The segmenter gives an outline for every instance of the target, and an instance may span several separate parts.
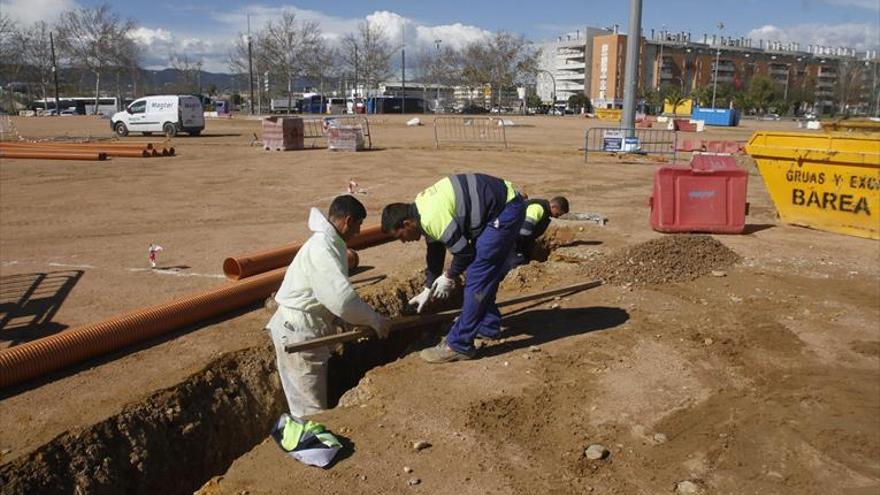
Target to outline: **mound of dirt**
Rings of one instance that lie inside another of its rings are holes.
[[[422,270],[412,269],[410,275],[392,276],[372,285],[357,289],[358,293],[363,300],[378,312],[390,318],[415,314],[415,307],[407,305],[409,300],[424,289],[425,275]],[[432,313],[461,307],[463,298],[463,288],[460,282],[449,298],[445,300],[436,299],[429,302],[425,309],[425,313]]]
[[[356,290],[363,300],[381,314],[393,318],[406,314],[411,314],[411,309],[406,303],[421,290],[424,284],[424,274],[419,271],[413,271],[411,275],[407,276],[389,277],[377,283]]]
[[[740,256],[709,235],[670,235],[635,245],[622,251],[615,252],[596,263],[587,266],[587,275],[593,278],[599,278],[608,283],[619,285],[631,284],[635,285],[658,284],[690,281],[708,274],[712,271],[730,266],[739,261]]]

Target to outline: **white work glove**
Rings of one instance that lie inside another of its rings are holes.
[[[391,329],[391,323],[389,319],[377,314],[377,318],[375,320],[371,325],[377,335],[381,339],[385,339],[390,335]]]
[[[417,306],[416,312],[420,314],[424,306],[432,297],[432,288],[425,288],[422,292],[417,295],[409,300],[408,303],[411,307],[413,305]]]
[[[455,279],[448,277],[444,274],[442,274],[436,278],[431,288],[433,296],[439,299],[446,299],[450,297],[456,285]]]

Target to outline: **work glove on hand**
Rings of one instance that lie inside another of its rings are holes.
[[[446,299],[450,297],[456,285],[455,279],[448,277],[444,274],[443,274],[436,278],[431,288],[433,296],[442,299]]]
[[[425,288],[423,291],[408,301],[408,305],[417,305],[416,312],[420,314],[424,306],[431,298],[432,294],[432,288]]]
[[[377,335],[381,339],[385,339],[390,335],[391,329],[391,321],[383,316],[377,314],[375,320],[372,325],[371,325]]]

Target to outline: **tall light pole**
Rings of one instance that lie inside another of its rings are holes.
[[[540,73],[547,74],[550,78],[552,83],[551,104],[551,108],[555,111],[556,95],[556,81],[554,75],[550,71],[542,69],[537,69],[537,72]]]
[[[405,107],[406,103],[406,93],[405,52],[405,17],[402,20],[402,46],[401,50],[402,70],[402,99],[401,114],[406,114],[406,109]]]
[[[440,104],[440,86],[439,81],[434,80],[437,85],[436,91],[435,112],[436,114],[438,108]],[[441,59],[441,55],[440,46],[443,40],[439,39],[435,39],[434,42],[436,47],[437,53],[437,58],[438,66]]]
[[[713,83],[712,106],[713,110],[715,107],[717,88],[717,80],[718,68],[720,61],[720,48],[721,38],[720,33],[724,26],[723,22],[719,22],[718,27],[719,31],[718,44],[716,47],[716,59],[714,68]]]
[[[55,52],[53,32],[50,31],[50,46],[52,61],[52,71],[54,80],[55,104],[55,116],[60,116],[61,112],[60,105],[58,76],[56,56]],[[876,69],[875,71],[875,81],[876,79]]]
[[[661,36],[659,61],[658,68],[657,89],[659,89],[662,84],[662,74],[664,63],[663,55],[663,51],[665,39],[665,23],[661,27]]]
[[[631,0],[630,5],[629,29],[626,50],[626,59],[624,85],[624,100],[622,114],[622,127],[626,129],[630,136],[635,135],[635,116],[638,80],[639,52],[641,37],[641,22],[642,0]]]
[[[249,87],[250,91],[249,112],[252,116],[254,113],[254,82],[253,63],[252,42],[252,38],[250,30],[250,14],[247,15],[248,33],[246,38],[247,40],[249,75]]]

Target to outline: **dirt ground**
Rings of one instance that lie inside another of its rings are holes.
[[[381,116],[371,120],[374,151],[342,154],[320,148],[294,152],[267,152],[251,145],[260,122],[243,118],[209,120],[202,138],[174,138],[178,157],[79,162],[4,159],[0,165],[0,349],[222,284],[222,259],[307,238],[308,207],[323,208],[355,178],[373,225],[384,203],[407,200],[445,174],[476,170],[504,177],[535,198],[566,194],[574,211],[600,213],[610,220],[605,227],[577,221],[554,221],[565,233],[547,262],[518,268],[504,283],[500,299],[603,277],[604,286],[524,308],[509,308],[503,340],[486,344],[475,361],[429,366],[416,355],[442,333],[430,332],[347,346],[334,362],[338,395],[348,389],[337,407],[315,417],[341,438],[345,447],[330,469],[309,468],[284,455],[268,436],[270,425],[284,409],[268,336],[261,328],[269,316],[257,305],[0,393],[0,493],[353,493],[584,493],[877,494],[880,483],[880,243],[781,224],[757,170],[748,158],[750,215],[745,236],[665,236],[649,229],[647,201],[656,164],[582,160],[584,128],[603,124],[578,118],[512,117],[508,151],[488,146],[434,148],[432,126],[406,127],[408,117]],[[392,315],[404,309],[401,301],[419,285],[413,277],[423,260],[423,246],[393,243],[360,252],[366,270],[353,277],[371,302]],[[88,117],[12,119],[25,137],[110,137],[109,121]],[[735,129],[712,129],[695,138],[746,140],[755,129],[794,130],[793,122],[749,122]],[[161,244],[160,270],[148,270],[147,245]],[[597,443],[608,449],[603,459],[587,459],[585,448]],[[412,443],[423,440],[431,446],[416,452]],[[369,286],[371,278],[384,275],[389,279]]]

